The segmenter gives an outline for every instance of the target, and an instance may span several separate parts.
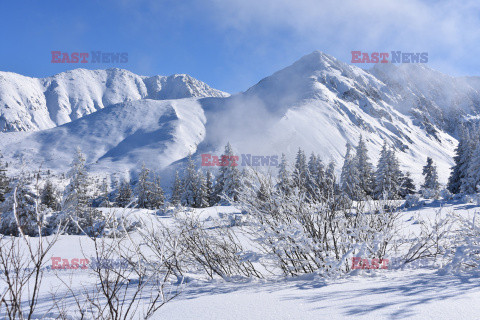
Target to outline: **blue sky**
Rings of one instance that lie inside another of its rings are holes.
[[[353,0],[293,0],[171,0],[33,1],[4,1],[0,3],[0,70],[15,72],[30,76],[43,77],[77,67],[98,68],[119,67],[144,75],[187,73],[219,89],[230,92],[243,91],[264,77],[290,64],[304,55],[316,50],[324,51],[346,62],[350,62],[352,49],[370,52],[400,50],[407,52],[429,52],[429,66],[452,75],[480,75],[480,4],[473,1],[404,0],[400,1],[378,0],[367,1]],[[51,50],[67,52],[89,52],[96,50],[107,52],[129,52],[129,63],[104,64],[51,64]]]

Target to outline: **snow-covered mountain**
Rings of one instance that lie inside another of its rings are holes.
[[[206,84],[187,75],[158,76],[148,77],[140,76],[126,70],[120,69],[94,70],[77,69],[41,79],[32,78],[9,72],[0,72],[0,132],[29,131],[47,129],[70,122],[114,104],[142,99],[153,99],[158,100],[197,97],[225,97],[229,94],[211,88]]]
[[[441,178],[444,183],[449,173],[456,141],[450,134],[436,127],[435,136],[429,132],[409,114],[398,111],[403,97],[369,72],[342,62],[328,55],[317,51],[303,57],[292,65],[262,80],[244,93],[224,100],[227,106],[210,113],[206,107],[207,120],[207,135],[206,140],[208,145],[222,145],[228,140],[242,153],[272,154],[287,153],[292,159],[299,146],[309,152],[319,153],[324,161],[334,160],[340,167],[343,161],[347,142],[355,145],[360,135],[365,137],[375,164],[384,140],[396,149],[404,169],[412,172],[417,181],[420,181],[421,171],[427,156],[434,158],[438,164]]]
[[[396,109],[405,114],[410,115],[431,134],[435,135],[437,127],[454,135],[459,124],[468,116],[478,116],[480,112],[480,77],[453,77],[434,70],[422,64],[403,64],[399,65],[387,64],[377,64],[370,71],[375,77],[385,83],[388,87],[397,97],[394,105]]]
[[[146,165],[151,168],[164,168],[173,162],[195,152],[197,146],[203,139],[205,135],[205,117],[201,106],[196,99],[158,100],[144,99],[122,103],[110,106],[72,122],[47,130],[32,132],[3,133],[0,143],[6,157],[13,157],[28,168],[45,167],[65,170],[72,161],[72,155],[78,146],[86,156],[86,160],[95,171],[124,173],[131,169],[135,164]]]
[[[292,65],[264,79],[243,93],[229,96],[187,76],[155,77],[141,77],[124,70],[112,69],[101,71],[76,70],[45,79],[34,79],[3,72],[0,77],[0,109],[3,115],[0,124],[6,125],[5,119],[19,119],[9,122],[9,131],[51,128],[34,132],[13,132],[1,134],[0,147],[8,161],[21,162],[30,167],[40,166],[63,170],[69,166],[75,146],[81,146],[93,171],[122,172],[140,168],[142,161],[155,170],[165,170],[191,153],[198,154],[208,152],[219,154],[228,140],[237,152],[258,155],[278,155],[285,152],[292,160],[299,147],[321,155],[324,161],[335,160],[338,166],[342,164],[346,142],[356,144],[360,135],[365,136],[374,164],[384,140],[395,148],[404,169],[412,172],[415,179],[420,182],[421,170],[428,155],[438,164],[441,181],[446,183],[456,142],[453,124],[469,115],[478,116],[480,79],[474,78],[453,78],[422,66],[402,66],[382,65],[368,71],[346,64],[326,54],[317,51],[303,57]]]

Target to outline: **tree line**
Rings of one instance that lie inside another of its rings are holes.
[[[0,162],[0,205],[1,211],[0,232],[4,234],[15,234],[17,223],[25,225],[25,230],[30,230],[34,236],[38,229],[34,226],[29,228],[40,214],[45,220],[46,232],[52,232],[60,219],[74,221],[67,225],[67,232],[75,234],[97,231],[109,227],[101,223],[102,214],[96,207],[132,207],[156,210],[165,208],[169,205],[200,208],[237,201],[240,189],[248,186],[252,173],[245,169],[241,170],[236,166],[221,166],[215,176],[212,171],[199,168],[191,154],[182,169],[177,170],[168,197],[162,188],[160,176],[143,165],[134,184],[123,177],[111,185],[106,177],[102,182],[94,183],[85,166],[85,155],[78,149],[67,175],[68,183],[61,193],[50,177],[42,182],[39,174],[31,176],[23,174],[14,178],[7,178],[7,165]],[[275,187],[285,193],[300,192],[305,194],[305,199],[325,200],[335,195],[341,195],[355,201],[370,199],[403,199],[418,192],[409,172],[402,172],[395,150],[385,142],[380,153],[379,161],[375,167],[371,162],[365,140],[361,135],[356,146],[347,143],[343,164],[339,178],[335,175],[336,165],[334,161],[325,164],[319,155],[312,153],[308,158],[303,150],[299,148],[292,166],[288,163],[286,156],[282,154],[275,182]],[[472,135],[466,129],[460,140],[448,188],[453,193],[478,191],[480,160],[480,149],[478,145],[478,133]],[[429,156],[423,169],[424,181],[419,190],[425,197],[434,197],[438,194],[440,187],[436,165]],[[233,147],[227,142],[223,156],[234,156]],[[13,208],[21,213],[19,222],[13,219]],[[258,197],[264,196],[260,187]]]

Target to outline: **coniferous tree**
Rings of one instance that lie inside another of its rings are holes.
[[[397,159],[393,150],[388,148],[386,141],[382,148],[379,161],[377,167],[375,174],[375,189],[374,191],[377,198],[381,198],[385,197],[388,199],[396,199],[400,196],[401,182],[403,175],[400,169],[398,159]]]
[[[465,183],[464,192],[469,193],[473,193],[480,192],[480,144],[477,144],[469,164],[467,174],[465,178]]]
[[[57,210],[59,206],[59,203],[57,195],[57,191],[54,186],[50,179],[49,178],[46,182],[44,187],[41,193],[41,203],[47,207],[53,210]]]
[[[315,175],[315,179],[317,188],[317,192],[316,197],[317,195],[317,200],[324,200],[325,196],[325,192],[326,176],[325,166],[320,156],[321,155],[317,155],[317,162],[316,169],[317,171]]]
[[[267,201],[269,198],[269,194],[268,189],[266,183],[267,182],[262,179],[259,180],[260,185],[257,192],[257,197],[258,201],[263,202]]]
[[[120,182],[118,193],[116,198],[116,202],[117,206],[124,208],[125,208],[130,204],[133,199],[133,193],[129,182],[126,181],[126,179],[122,178]]]
[[[309,158],[308,165],[308,178],[310,179],[316,174],[317,170],[318,160],[316,155],[312,152]]]
[[[464,173],[464,177],[461,179],[460,192],[467,194],[471,194],[475,193],[477,189],[478,181],[476,176],[478,171],[474,168],[478,166],[473,162],[476,162],[476,154],[479,150],[480,131],[474,126],[469,132],[469,135],[467,139],[467,146],[466,151],[464,155],[464,166],[459,170]]]
[[[70,234],[80,234],[84,232],[88,234],[93,234],[97,231],[98,221],[100,224],[103,219],[101,212],[90,207],[90,202],[89,191],[91,183],[85,165],[85,157],[79,148],[78,148],[70,170],[66,176],[71,179],[64,192],[64,198],[62,206],[62,210],[66,214],[68,221],[66,228],[66,232]]]
[[[154,173],[153,173],[143,165],[136,185],[137,199],[137,206],[140,208],[144,208],[153,210],[161,208],[164,204],[165,200],[163,189],[161,188],[160,181],[160,177]]]
[[[358,145],[356,151],[355,162],[357,166],[358,177],[359,187],[362,193],[362,197],[367,196],[371,196],[373,193],[373,167],[371,163],[370,164],[370,159],[368,155],[368,150],[362,136],[360,136]]]
[[[232,162],[227,160],[225,164],[228,164],[220,167],[218,176],[216,180],[215,193],[215,203],[221,202],[221,197],[224,196],[234,201],[238,201],[238,193],[240,189],[241,183],[241,174],[237,166],[232,164]],[[222,159],[230,159],[235,156],[231,147],[230,142],[226,144],[224,154],[222,155]]]
[[[30,191],[27,184],[28,177],[23,172],[18,179],[12,180],[9,188],[10,192],[6,195],[5,200],[0,210],[1,214],[0,219],[0,233],[6,235],[19,236],[20,234],[19,226],[25,235],[32,236],[38,236],[39,231],[38,229],[37,218],[41,221],[43,220],[41,209],[36,204],[36,195]],[[39,216],[36,215],[38,211]]]
[[[100,193],[98,201],[98,205],[101,207],[109,207],[111,206],[110,199],[110,195],[108,179],[105,177],[102,181],[101,185],[100,186]]]
[[[403,176],[401,190],[400,196],[403,198],[404,198],[408,195],[415,194],[416,192],[416,188],[413,180],[411,177],[410,171],[409,173],[408,171],[404,177]]]
[[[312,152],[309,158],[308,164],[307,169],[308,167],[307,174],[307,179],[306,186],[308,195],[310,199],[314,199],[318,194],[319,193],[318,186],[318,174],[319,170],[318,165],[319,163],[316,155]]]
[[[294,187],[299,188],[297,189],[301,192],[305,192],[307,187],[307,182],[308,172],[306,156],[304,152],[300,147],[297,153],[294,169],[292,175],[292,179]]]
[[[206,176],[206,186],[207,198],[207,202],[209,206],[213,206],[214,204],[214,177],[210,170],[208,170]]]
[[[149,200],[151,188],[150,183],[151,185],[150,178],[150,171],[143,163],[141,171],[139,175],[138,180],[136,184],[137,204],[138,208],[149,208]]]
[[[461,192],[462,181],[466,178],[467,174],[468,167],[470,160],[472,143],[470,143],[469,130],[466,128],[462,127],[460,135],[459,142],[455,151],[456,153],[454,160],[455,164],[452,168],[451,174],[449,178],[447,188],[451,193],[456,194]]]
[[[325,181],[323,185],[324,187],[323,194],[326,200],[327,199],[334,199],[338,189],[337,181],[335,173],[335,167],[336,165],[334,161],[332,161],[334,160],[330,161],[327,167],[325,175]]]
[[[281,160],[279,164],[278,176],[277,177],[278,182],[277,183],[277,189],[286,195],[290,194],[292,185],[292,183],[290,179],[290,174],[288,170],[288,163],[285,154],[282,153]]]
[[[5,200],[5,196],[9,191],[9,183],[10,183],[6,173],[7,172],[7,168],[5,164],[0,160],[0,203],[1,203]],[[0,157],[1,159],[1,155],[0,153]]]
[[[181,203],[182,191],[182,182],[179,176],[179,174],[177,170],[175,173],[174,185],[173,183],[171,198],[170,201],[172,204],[176,206],[180,204]]]
[[[440,186],[438,180],[438,176],[437,169],[433,162],[432,158],[428,157],[427,158],[427,163],[423,168],[422,174],[423,174],[425,178],[424,183],[422,186],[422,188],[434,191],[438,191],[438,190]]]
[[[341,173],[341,187],[343,191],[347,194],[350,199],[357,200],[362,196],[359,184],[359,175],[357,170],[357,166],[355,157],[353,154],[353,148],[348,142],[346,146],[347,149]]]
[[[163,207],[165,202],[165,198],[163,189],[161,187],[160,178],[161,177],[155,174],[154,175],[149,185],[148,202],[148,208],[151,209],[159,209]]]
[[[189,155],[187,167],[184,173],[182,183],[183,191],[181,197],[181,204],[185,206],[194,207],[196,206],[197,197],[198,193],[198,174],[196,166],[192,157]]]
[[[84,210],[85,208],[89,206],[89,199],[88,195],[90,184],[89,178],[85,166],[85,158],[83,154],[80,149],[77,149],[75,157],[71,165],[71,170],[67,173],[67,177],[70,179],[70,183],[67,186],[64,192],[64,202],[62,206],[65,210],[72,212],[76,212]]]
[[[208,202],[208,194],[207,181],[202,171],[200,171],[202,170],[198,171],[197,180],[197,185],[195,197],[195,207],[200,208],[208,207],[209,203]]]

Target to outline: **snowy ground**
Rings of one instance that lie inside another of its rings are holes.
[[[222,280],[208,280],[194,277],[188,281],[180,295],[161,308],[152,319],[373,319],[480,319],[480,272],[461,275],[440,275],[436,269],[423,268],[398,270],[390,268],[386,270],[364,270],[342,278],[325,280],[315,275],[308,275],[290,279],[280,278],[276,280],[246,280],[238,282],[229,282]],[[45,272],[44,286],[37,315],[39,316],[51,308],[53,291],[59,297],[66,294],[66,305],[74,306],[62,281],[70,284],[73,290],[79,291],[93,281],[87,270],[63,270]],[[415,232],[419,225],[415,222],[418,216],[426,217],[433,216],[441,207],[444,213],[453,210],[466,214],[480,213],[480,206],[456,202],[444,203],[437,201],[402,213],[400,224],[405,232]],[[88,239],[82,236],[62,236],[51,252],[51,256],[69,259],[93,256],[94,249]],[[214,207],[206,209],[198,209],[191,212],[207,222],[227,221],[240,213],[234,207]],[[132,210],[127,214],[132,218],[152,215],[154,211],[142,210]],[[172,223],[173,218],[167,215],[159,218],[161,222],[167,225]],[[108,211],[113,209],[102,209]]]
[[[265,283],[254,282],[241,285],[236,284],[214,283],[203,286],[189,286],[180,297],[166,305],[159,312],[158,319],[336,319],[480,319],[480,277],[439,276],[430,270],[419,270],[387,271],[383,270],[370,277],[358,276],[326,283],[320,279],[307,278]]]
[[[221,282],[202,284],[193,284],[187,287],[182,295],[165,306],[159,313],[158,319],[480,319],[480,274],[458,275],[439,275],[436,269],[422,268],[418,269],[362,271],[362,275],[348,276],[343,279],[326,281],[316,276],[305,276],[294,279],[275,281],[254,281],[242,284],[232,284]],[[405,232],[416,231],[415,217],[419,215],[425,217],[433,217],[441,207],[444,213],[454,210],[467,214],[480,213],[480,206],[460,203],[446,203],[435,201],[422,208],[417,208],[404,212],[401,219]]]

